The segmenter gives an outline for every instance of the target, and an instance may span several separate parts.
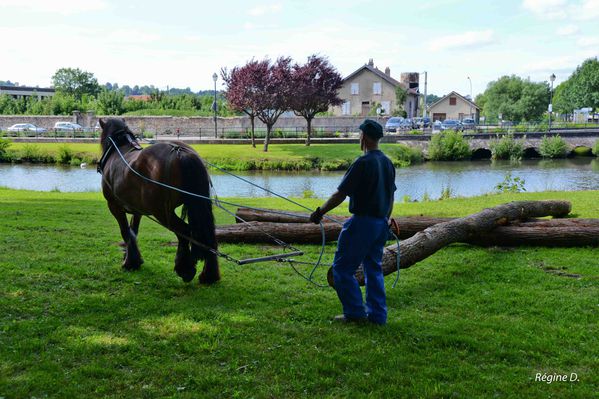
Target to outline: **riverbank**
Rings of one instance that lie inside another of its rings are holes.
[[[599,277],[596,248],[534,248],[502,249],[452,245],[402,273],[397,288],[391,289],[394,276],[387,277],[389,320],[388,326],[333,326],[328,319],[341,311],[334,290],[314,288],[287,268],[272,262],[244,268],[221,262],[223,280],[213,288],[181,283],[172,270],[175,248],[166,246],[175,236],[144,218],[138,235],[145,263],[139,272],[122,272],[118,228],[99,193],[46,193],[0,189],[0,235],[2,239],[0,293],[0,397],[151,397],[180,395],[184,397],[321,397],[338,396],[411,397],[591,397],[599,384],[599,376],[594,372],[599,346],[595,331]],[[570,199],[577,217],[599,217],[598,191],[507,194],[397,205],[394,215],[463,216],[503,202],[528,199]],[[220,250],[237,257],[259,256],[278,248],[260,245],[222,245]],[[242,204],[291,209],[280,200],[268,198],[236,198]],[[538,381],[537,374],[576,374],[579,381]],[[302,246],[307,261],[317,258],[320,246]],[[216,213],[217,224],[230,223],[231,217],[220,211]],[[328,245],[324,262],[331,262],[335,246]],[[301,202],[313,209],[321,200],[307,199]],[[327,268],[317,271],[317,279],[322,282]],[[346,203],[336,213],[347,213]]]
[[[245,170],[346,170],[353,160],[361,154],[358,144],[341,144],[318,144],[307,147],[302,144],[274,144],[269,146],[269,152],[264,152],[261,148],[254,148],[249,145],[207,144],[193,144],[192,147],[206,160],[223,169],[240,171]],[[98,143],[10,143],[4,152],[0,151],[0,162],[15,162],[54,163],[78,165],[82,163],[93,164],[97,163],[102,154]],[[392,160],[397,167],[406,166],[422,160],[421,152],[400,144],[382,144],[381,147]]]

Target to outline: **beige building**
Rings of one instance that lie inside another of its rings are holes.
[[[390,115],[397,107],[395,90],[399,85],[409,92],[403,108],[409,118],[417,116],[418,110],[418,73],[404,73],[401,78],[407,81],[402,83],[391,77],[388,66],[384,72],[375,67],[372,58],[368,63],[362,66],[344,79],[342,87],[339,92],[339,97],[344,101],[341,106],[332,107],[331,111],[337,116],[367,116],[374,107],[380,108],[379,115]]]
[[[432,121],[443,121],[447,119],[462,120],[465,118],[473,118],[477,121],[479,121],[480,109],[474,102],[454,91],[453,91],[440,99],[429,107],[429,114]]]

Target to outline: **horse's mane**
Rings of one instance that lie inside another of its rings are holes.
[[[101,146],[104,152],[110,144],[109,137],[113,139],[116,142],[120,137],[120,136],[124,137],[129,135],[133,138],[135,137],[123,119],[114,118],[110,118],[101,123],[102,128],[102,132],[100,136],[100,140]]]

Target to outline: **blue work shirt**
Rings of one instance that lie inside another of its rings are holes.
[[[349,211],[354,215],[378,217],[387,217],[393,205],[394,193],[396,189],[395,180],[395,169],[391,161],[379,150],[372,150],[361,156],[352,164],[338,187],[338,190],[350,197]]]

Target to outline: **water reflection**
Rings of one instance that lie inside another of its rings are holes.
[[[582,157],[562,160],[525,160],[518,162],[502,161],[444,162],[426,163],[406,168],[397,169],[397,188],[396,199],[401,200],[407,197],[420,200],[425,196],[435,199],[441,197],[443,190],[449,190],[453,195],[470,196],[493,192],[496,186],[503,181],[508,173],[525,181],[526,191],[569,190],[599,190],[599,160],[592,158]],[[101,178],[93,166],[87,168],[24,164],[18,165],[0,164],[0,186],[21,189],[44,191],[58,190],[64,192],[75,191],[99,191]],[[321,198],[327,197],[335,190],[344,172],[286,172],[258,171],[256,172],[241,172],[240,175],[256,184],[285,196],[299,197],[311,192]],[[211,171],[213,182],[219,196],[259,197],[269,195],[262,190],[245,183],[227,174]]]

